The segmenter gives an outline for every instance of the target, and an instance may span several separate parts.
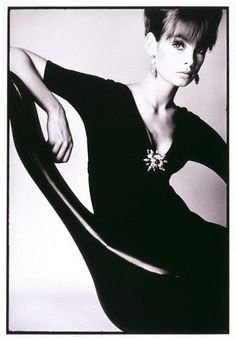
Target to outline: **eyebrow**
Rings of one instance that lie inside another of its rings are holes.
[[[182,39],[184,42],[189,43],[189,41],[181,34],[176,34],[178,35],[169,36],[171,37],[167,39],[177,39],[175,38],[179,39]],[[196,47],[200,47],[204,49],[206,49],[206,47],[202,44],[197,43],[196,46]]]
[[[180,34],[174,35],[169,38],[174,38],[172,39],[177,38],[184,40],[185,42],[189,42],[188,41],[183,35]]]

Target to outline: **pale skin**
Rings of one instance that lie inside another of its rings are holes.
[[[152,33],[148,33],[145,38],[145,48],[150,58],[154,58],[156,62],[157,77],[153,77],[150,71],[143,80],[129,86],[141,116],[146,126],[151,134],[159,153],[163,155],[168,151],[172,143],[175,126],[173,120],[176,109],[174,102],[174,97],[179,87],[187,86],[198,72],[205,58],[205,51],[201,51],[198,47],[196,42],[190,44],[181,37],[173,37],[167,40],[164,34],[158,42]],[[73,146],[73,142],[66,116],[63,107],[53,94],[47,89],[42,80],[44,73],[47,60],[29,51],[12,47],[10,50],[10,70],[20,77],[33,94],[40,107],[45,110],[48,116],[47,124],[48,140],[55,158],[55,162],[67,162],[70,156]]]
[[[70,156],[73,146],[73,142],[64,109],[55,96],[47,89],[42,80],[46,65],[47,60],[29,51],[12,47],[10,50],[10,70],[19,76],[32,93],[40,107],[47,113],[48,117],[47,122],[48,142],[51,147],[52,152],[55,157],[55,162],[67,162]]]
[[[146,126],[152,135],[159,153],[163,155],[169,150],[173,140],[174,127],[173,117],[176,110],[174,99],[176,93],[179,87],[187,86],[194,78],[194,75],[197,74],[205,58],[205,52],[198,49],[196,42],[191,44],[179,37],[174,37],[168,40],[164,35],[158,42],[152,33],[148,33],[145,39],[145,48],[150,57],[156,60],[157,77],[153,77],[150,71],[143,80],[135,84],[129,86],[135,100],[138,109]]]

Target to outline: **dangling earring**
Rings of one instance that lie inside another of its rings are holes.
[[[195,82],[196,86],[198,84],[200,79],[198,74],[196,73],[194,77]]]
[[[157,76],[157,72],[156,61],[156,57],[154,56],[152,56],[151,61],[151,73],[154,78],[158,77]]]

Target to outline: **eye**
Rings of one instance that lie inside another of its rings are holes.
[[[184,49],[185,45],[184,42],[175,40],[172,44],[174,47],[175,48],[178,50],[180,50],[180,51]]]
[[[206,51],[206,49],[201,47],[197,47],[199,48],[196,48],[196,53],[198,54],[205,55]]]

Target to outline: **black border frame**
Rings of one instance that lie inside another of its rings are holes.
[[[135,9],[144,9],[145,7],[184,8],[221,8],[222,10],[226,10],[226,62],[226,106],[226,139],[228,155],[228,166],[230,163],[230,159],[229,155],[230,151],[229,120],[229,114],[230,110],[229,105],[230,100],[229,79],[230,70],[229,59],[229,43],[230,39],[229,34],[230,6],[7,6],[7,68],[9,73],[9,55],[10,33],[10,14],[11,10],[53,10],[58,9],[62,10],[69,9],[80,10],[103,9]],[[20,335],[24,334],[41,335],[45,334],[50,335],[76,335],[74,334],[83,335],[107,335],[116,334],[120,335],[133,334],[137,333],[114,332],[98,331],[11,331],[9,328],[9,256],[10,252],[9,231],[9,179],[10,157],[9,141],[10,129],[9,115],[8,112],[9,104],[7,100],[7,175],[7,209],[6,218],[7,222],[6,259],[6,335]],[[230,196],[229,192],[230,182],[230,172],[228,168],[228,178],[226,200],[226,209],[227,225],[230,232],[230,223],[229,219],[230,209]],[[224,334],[230,334],[230,313],[228,313],[229,321],[229,332]],[[190,334],[197,335],[202,333],[183,333],[183,335]],[[230,292],[230,279],[229,281],[229,294]],[[167,333],[167,335],[176,335]],[[229,255],[230,253],[230,245],[229,247]],[[154,333],[157,334],[164,334],[162,333]],[[7,98],[8,96],[8,89],[7,91]],[[230,270],[229,272],[229,279],[230,277]],[[214,334],[212,332],[208,335]],[[230,258],[229,263],[230,265]],[[230,305],[230,298],[229,303]]]

